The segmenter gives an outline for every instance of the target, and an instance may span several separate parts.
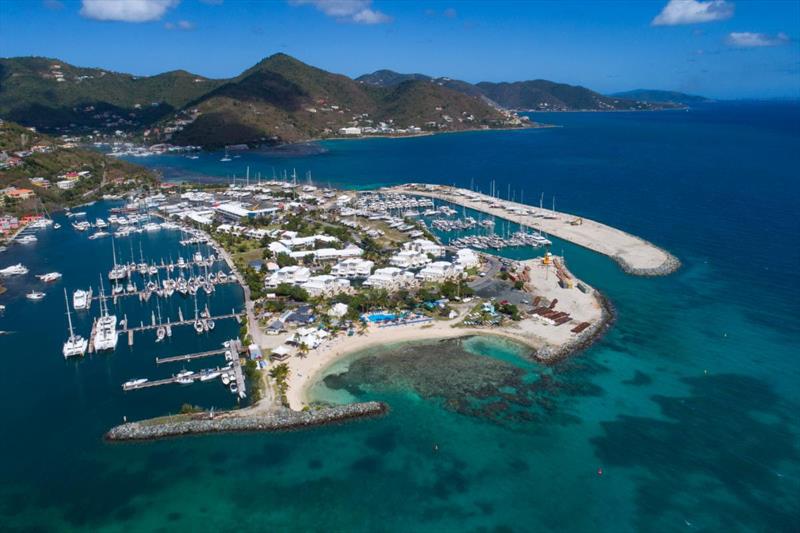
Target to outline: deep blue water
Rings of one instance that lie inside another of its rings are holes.
[[[64,332],[63,309],[55,289],[38,305],[23,299],[24,288],[10,284],[0,328],[17,332],[0,338],[2,423],[14,433],[0,440],[0,521],[10,527],[110,530],[194,529],[392,531],[797,531],[800,520],[800,326],[800,183],[800,105],[783,103],[710,105],[687,112],[538,115],[536,119],[563,127],[537,130],[469,133],[420,138],[325,142],[320,154],[299,156],[248,153],[228,164],[212,153],[195,160],[170,156],[137,160],[173,175],[221,179],[232,173],[268,176],[295,168],[301,177],[309,170],[317,183],[363,188],[411,180],[488,188],[490,179],[535,203],[541,192],[560,209],[621,227],[669,249],[685,263],[682,269],[668,278],[646,279],[625,276],[609,259],[561,242],[573,272],[604,292],[618,308],[618,322],[596,346],[552,368],[531,363],[513,346],[473,338],[461,347],[464,358],[487,357],[519,370],[531,389],[508,397],[518,416],[509,419],[453,407],[478,400],[447,382],[422,383],[391,359],[398,347],[370,353],[374,375],[350,361],[338,365],[316,391],[320,399],[382,398],[393,406],[386,418],[298,433],[215,436],[129,446],[109,446],[99,440],[104,428],[120,419],[176,410],[183,401],[222,406],[231,398],[212,384],[160,391],[151,396],[121,394],[118,384],[137,372],[154,372],[153,348],[140,338],[134,350],[65,364],[59,351]],[[52,233],[31,250],[15,248],[0,255],[0,266],[23,260],[33,271],[59,269],[68,288],[93,281],[98,260],[110,263],[110,244],[75,236],[61,238]],[[175,353],[201,341],[186,332],[187,339],[173,341]],[[218,295],[220,308],[231,308],[239,295]],[[145,242],[156,253],[167,253],[171,243]],[[434,371],[447,374],[453,361],[444,359]]]

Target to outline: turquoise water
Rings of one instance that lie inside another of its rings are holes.
[[[412,348],[390,347],[341,363],[314,391],[324,401],[382,398],[393,406],[387,417],[303,432],[268,435],[228,435],[119,446],[101,442],[102,431],[125,415],[131,418],[175,410],[185,401],[223,407],[233,401],[216,383],[123,395],[118,384],[128,378],[168,371],[155,367],[152,358],[165,352],[142,336],[130,352],[123,341],[116,354],[65,363],[59,352],[64,333],[63,309],[55,287],[38,305],[23,298],[27,285],[10,284],[0,328],[17,332],[0,338],[4,369],[0,378],[4,438],[0,440],[0,521],[6,529],[139,531],[172,530],[501,531],[796,531],[800,516],[800,365],[797,358],[800,308],[800,184],[800,108],[795,104],[726,104],[678,113],[550,114],[539,118],[564,127],[537,131],[472,133],[413,139],[329,142],[323,154],[304,156],[246,154],[217,171],[218,160],[149,159],[147,164],[170,165],[190,175],[260,172],[296,168],[299,176],[310,170],[316,181],[364,187],[413,179],[486,188],[491,177],[538,202],[538,193],[555,194],[557,208],[609,222],[667,247],[685,266],[671,277],[652,279],[627,277],[609,259],[561,242],[573,272],[604,292],[618,308],[618,322],[596,346],[561,363],[544,368],[513,345],[479,338],[452,345],[414,346],[425,366],[414,366]],[[33,271],[61,270],[68,288],[94,281],[98,262],[110,263],[110,244],[75,235],[66,227],[28,250],[16,247],[0,255],[0,266],[23,260]],[[230,321],[205,341],[188,332],[169,346],[171,354],[219,342],[239,326]],[[227,309],[241,301],[233,286],[230,294],[212,296],[212,309]],[[145,255],[169,253],[171,243],[145,242]],[[124,312],[150,315],[134,307],[124,303]]]

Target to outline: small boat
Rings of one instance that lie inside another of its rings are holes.
[[[129,281],[126,286],[126,291],[129,293],[135,293],[137,289],[135,283],[134,283],[131,281]]]
[[[52,272],[36,276],[40,279],[40,280],[47,283],[56,281],[62,277],[62,274],[58,272]]]
[[[234,394],[238,393],[238,388],[236,383],[235,382],[231,382],[229,386],[230,391]]]
[[[105,231],[96,231],[96,232],[88,237],[91,240],[95,240],[101,238],[106,237],[110,235],[110,233]]]
[[[221,380],[223,383],[223,384],[227,386],[230,382],[230,375],[227,373],[223,373],[221,376]]]
[[[37,301],[42,299],[45,297],[45,293],[40,291],[32,291],[26,294],[26,298],[31,299],[29,300]]]
[[[210,319],[206,320],[206,326],[207,330],[211,331],[212,330],[215,328],[215,324],[214,320]]]
[[[55,223],[53,227],[55,229],[60,229],[61,227],[62,226],[58,223]]]
[[[166,329],[164,326],[160,326],[157,328],[156,337],[156,342],[161,342],[166,336]]]
[[[194,323],[194,327],[195,331],[199,334],[202,334],[205,330],[203,323],[201,320],[195,320]]]

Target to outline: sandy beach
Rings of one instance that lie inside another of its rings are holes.
[[[623,270],[631,274],[648,276],[669,274],[680,266],[680,262],[668,252],[645,240],[620,230],[587,218],[501,199],[494,199],[490,196],[463,189],[445,186],[410,186],[404,185],[386,189],[391,192],[436,198],[540,230],[583,247],[610,257],[619,263]],[[534,215],[519,215],[506,210],[505,206],[530,211]],[[503,207],[491,207],[492,203]]]
[[[525,261],[526,266],[530,267],[528,287],[532,289],[531,297],[540,296],[549,300],[558,299],[557,310],[569,313],[573,321],[560,327],[534,316],[499,327],[469,327],[457,326],[475,303],[463,304],[454,307],[459,313],[458,317],[448,320],[435,320],[429,324],[385,327],[370,325],[364,333],[351,336],[341,335],[324,343],[303,357],[293,356],[286,361],[290,368],[287,396],[290,408],[299,410],[309,403],[308,391],[318,380],[323,372],[335,362],[350,354],[377,346],[406,342],[454,338],[475,335],[501,337],[528,346],[539,359],[548,360],[551,354],[562,356],[565,348],[581,345],[580,341],[600,326],[605,315],[599,294],[591,288],[585,293],[575,288],[567,289],[559,287],[553,264],[544,265],[540,259]],[[587,329],[586,334],[575,334],[570,330],[579,322],[589,322],[593,327]]]

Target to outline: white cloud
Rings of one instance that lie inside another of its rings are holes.
[[[168,9],[176,7],[181,0],[82,0],[81,15],[87,18],[105,21],[142,22],[155,21],[161,19]]]
[[[731,32],[726,39],[726,43],[731,46],[742,48],[772,47],[787,44],[791,41],[787,34],[781,32],[773,36],[764,33],[746,32]]]
[[[290,5],[298,6],[303,5],[311,5],[326,15],[343,22],[351,22],[365,24],[378,24],[391,22],[392,18],[384,13],[376,10],[371,9],[372,0],[289,0]]]
[[[726,0],[710,0],[706,1],[696,0],[670,0],[659,14],[652,20],[651,25],[656,26],[669,26],[702,23],[728,19],[734,15],[734,5]]]

